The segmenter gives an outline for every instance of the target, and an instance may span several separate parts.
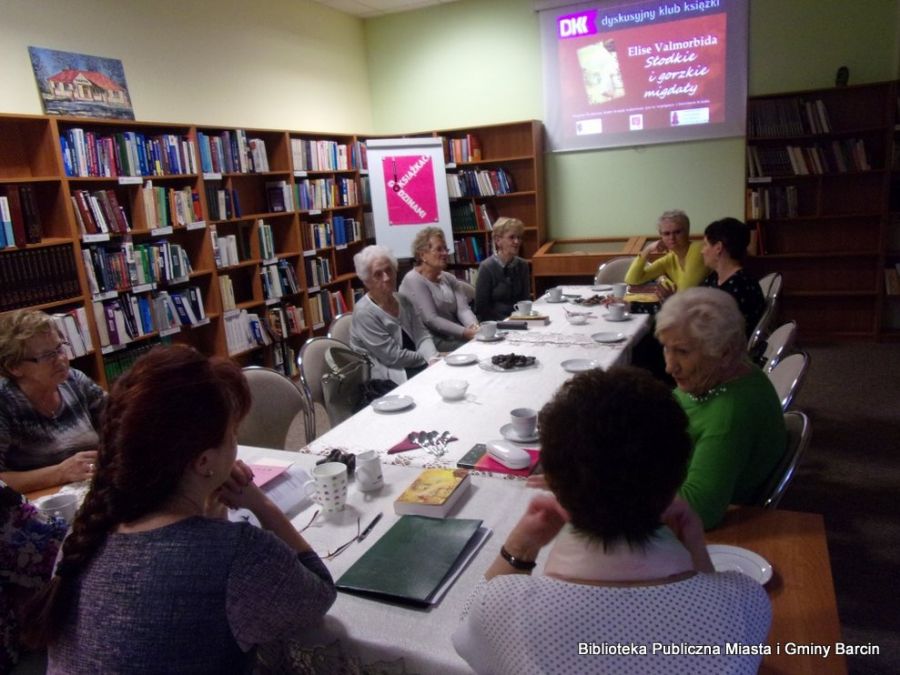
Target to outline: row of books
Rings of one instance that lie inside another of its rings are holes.
[[[295,202],[301,210],[318,210],[346,206],[354,206],[358,204],[358,193],[355,180],[351,178],[338,177],[336,178],[302,179],[294,187],[296,198]]]
[[[265,186],[268,211],[274,213],[289,212],[295,210],[291,185],[287,181],[281,180],[279,181],[266,181]]]
[[[185,249],[178,244],[163,240],[138,245],[128,241],[116,245],[106,246],[91,245],[81,250],[87,279],[91,293],[95,295],[112,291],[124,291],[143,286],[177,282],[186,280],[192,271],[190,259]]]
[[[309,297],[310,322],[315,327],[324,326],[328,325],[335,316],[349,311],[343,295],[338,291],[331,292],[323,291],[322,293],[314,294]]]
[[[466,197],[489,196],[512,193],[516,191],[515,183],[511,174],[503,168],[489,170],[464,170],[453,173],[447,173],[448,195],[452,198]]]
[[[0,252],[0,312],[8,310],[73,298],[82,296],[72,246],[62,245]]]
[[[290,335],[302,335],[306,330],[305,314],[303,308],[297,305],[289,303],[284,303],[268,308],[267,317],[269,324],[269,330],[275,338],[281,340]]]
[[[459,202],[451,202],[450,206],[452,227],[454,232],[471,231],[488,231],[492,229],[492,223],[497,219],[493,207],[485,203],[474,204],[468,201]]]
[[[454,261],[458,263],[470,264],[479,263],[485,259],[486,255],[483,244],[480,237],[462,237],[454,240]]]
[[[455,163],[472,162],[482,161],[482,149],[478,137],[473,134],[469,133],[462,137],[452,138],[442,138],[443,144],[445,163],[451,164]]]
[[[298,351],[287,342],[281,342],[272,350],[273,358],[273,369],[292,379],[299,377],[300,373],[297,364]]]
[[[748,189],[747,194],[747,218],[752,219],[770,219],[793,218],[799,216],[798,195],[797,186],[789,185],[787,186],[776,186]]]
[[[208,323],[201,292],[198,287],[188,286],[178,290],[160,291],[150,294],[140,294],[124,293],[113,299],[93,302],[94,313],[100,339],[101,347],[106,347],[127,344],[135,340],[155,333],[166,334],[179,330],[181,326],[189,327]]]
[[[363,225],[353,218],[339,215],[332,216],[332,224],[334,235],[333,242],[335,246],[343,246],[352,242],[361,240],[364,236]]]
[[[747,133],[749,137],[775,137],[830,133],[832,128],[827,109],[822,99],[804,100],[798,96],[781,98],[750,101],[748,107]]]
[[[900,263],[897,263],[893,266],[889,267],[884,270],[886,294],[894,296],[900,295]]]
[[[276,252],[272,226],[261,219],[256,220],[257,232],[257,236],[259,244],[260,258],[265,261],[275,260]]]
[[[351,152],[351,144],[342,144],[335,141],[309,139],[291,138],[292,165],[295,171],[334,171],[359,169],[357,161],[360,154]]]
[[[264,140],[259,138],[248,138],[245,130],[237,129],[233,131],[226,130],[216,135],[211,135],[198,131],[197,140],[200,152],[201,166],[203,173],[261,173],[269,171],[268,157]]]
[[[330,259],[322,257],[316,257],[310,258],[304,258],[307,284],[310,288],[319,287],[332,281],[332,273]]]
[[[60,334],[66,342],[65,348],[67,355],[70,359],[84,356],[94,350],[87,319],[87,313],[83,305],[65,312],[57,312],[50,314]]]
[[[146,227],[150,229],[178,226],[186,226],[192,223],[204,221],[198,192],[190,186],[186,186],[178,190],[171,188],[154,187],[151,181],[147,181],[142,189],[142,200],[144,211]]]
[[[260,316],[243,309],[225,314],[224,319],[227,346],[229,355],[234,355],[258,347],[272,344],[272,339],[269,332]]]
[[[301,228],[301,238],[304,251],[311,251],[326,248],[332,246],[342,246],[363,239],[365,235],[365,228],[363,224],[353,218],[338,215],[334,215],[331,222],[311,223],[302,223]]]
[[[286,260],[279,260],[277,264],[263,265],[260,271],[262,282],[264,298],[268,300],[273,299],[279,299],[287,295],[297,294],[301,289],[293,266]]]
[[[119,201],[115,190],[109,189],[100,189],[92,192],[85,190],[73,190],[70,196],[77,224],[82,235],[101,233],[123,233],[131,231],[131,224],[128,212]]]
[[[134,363],[142,356],[158,345],[171,343],[171,338],[167,337],[163,338],[156,337],[133,345],[104,357],[104,368],[107,380],[110,385],[129,370]]]
[[[5,185],[0,194],[0,248],[17,247],[21,248],[27,245],[40,242],[43,236],[41,219],[35,198],[32,185]]]
[[[828,144],[818,144],[804,147],[792,145],[782,146],[763,146],[747,145],[748,174],[750,178],[772,176],[797,175],[820,175],[830,173],[846,173],[850,171],[864,171],[872,169],[867,153],[865,143],[862,139],[835,140]]]
[[[237,191],[233,189],[224,189],[216,187],[216,185],[207,183],[205,187],[207,202],[207,206],[211,220],[226,220],[240,217],[241,213]]]
[[[465,268],[461,268],[453,269],[452,272],[457,278],[467,282],[474,287],[477,279],[478,267],[467,267]]]
[[[236,265],[249,256],[243,230],[240,234],[219,235],[215,226],[210,224],[209,229],[214,258],[217,269],[225,268]]]
[[[65,173],[71,177],[97,177],[183,175],[197,173],[196,153],[195,144],[189,137],[172,134],[148,135],[142,132],[130,131],[102,134],[76,127],[59,134]]]

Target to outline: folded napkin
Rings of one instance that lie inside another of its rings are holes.
[[[412,450],[422,449],[420,445],[408,439],[408,437],[403,437],[405,438],[393,446],[388,450],[387,454],[394,454]]]

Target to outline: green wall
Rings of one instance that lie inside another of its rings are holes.
[[[533,10],[533,0],[464,0],[365,21],[374,127],[380,133],[463,126],[542,117],[540,49],[537,14]],[[652,232],[657,214],[668,208],[686,209],[698,229],[718,216],[743,216],[744,147],[742,138],[575,153],[559,153],[547,156],[548,223],[551,237],[596,236]],[[830,86],[838,65],[848,65],[853,84],[898,78],[898,0],[752,0],[749,91],[757,93]]]

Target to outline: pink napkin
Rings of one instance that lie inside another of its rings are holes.
[[[387,454],[394,454],[407,451],[421,449],[421,446],[414,442],[409,441],[407,436],[405,438],[389,449]]]
[[[261,488],[271,481],[285,472],[290,467],[286,465],[250,464],[250,467],[254,475],[253,481],[257,486]]]

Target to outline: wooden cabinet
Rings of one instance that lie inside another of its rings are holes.
[[[883,334],[884,274],[886,237],[889,221],[889,198],[892,182],[892,133],[896,111],[896,83],[866,85],[755,97],[748,102],[747,169],[747,222],[757,230],[760,254],[747,265],[758,274],[779,271],[784,279],[781,313],[783,317],[797,320],[804,338],[875,338]]]

